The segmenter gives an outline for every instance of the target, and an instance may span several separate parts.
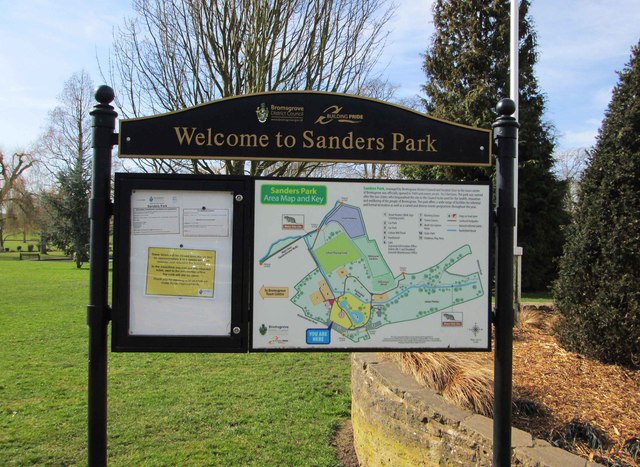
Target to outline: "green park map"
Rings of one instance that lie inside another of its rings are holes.
[[[259,261],[261,265],[284,251],[303,246],[311,257],[316,267],[311,270],[302,271],[289,299],[308,319],[328,329],[328,333],[307,337],[307,343],[312,345],[314,338],[319,343],[326,343],[327,335],[333,330],[354,343],[369,341],[376,330],[397,323],[417,320],[439,312],[453,319],[452,315],[445,312],[455,306],[477,299],[485,294],[479,272],[463,275],[451,273],[450,269],[464,258],[472,254],[471,246],[463,244],[453,251],[443,251],[439,262],[419,271],[392,271],[380,250],[378,242],[368,236],[361,209],[357,206],[338,201],[324,217],[316,229],[296,236],[287,236],[273,242]]]

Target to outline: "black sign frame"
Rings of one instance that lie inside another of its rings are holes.
[[[91,111],[93,160],[92,191],[89,207],[91,242],[89,289],[89,302],[87,306],[88,344],[88,456],[90,465],[107,465],[107,384],[108,376],[107,345],[108,327],[112,312],[107,300],[109,281],[109,221],[114,209],[110,196],[112,148],[120,143],[114,132],[117,114],[111,105],[115,96],[113,89],[103,84],[96,90],[95,97],[98,102]],[[498,117],[493,124],[494,133],[489,142],[496,138],[496,211],[493,219],[496,225],[496,255],[495,272],[496,306],[492,316],[495,332],[494,392],[493,459],[495,465],[508,465],[511,457],[512,353],[514,309],[514,283],[513,240],[516,224],[514,204],[514,166],[517,162],[518,122],[512,115],[516,110],[516,102],[503,98],[496,107]],[[153,157],[152,153],[137,155],[130,151],[125,157]],[[457,165],[455,159],[440,163],[444,165]],[[489,143],[487,157],[490,165],[492,151]],[[175,154],[164,157],[199,157]],[[145,137],[151,140],[157,135],[148,132]],[[130,135],[125,137],[126,145],[133,141]],[[489,165],[488,164],[471,162],[467,165]],[[171,176],[172,187],[178,176]],[[222,344],[219,351],[226,351]],[[373,158],[366,161],[379,162]],[[416,161],[408,163],[431,163]],[[280,156],[278,160],[288,159]],[[352,161],[347,157],[344,161]]]
[[[248,352],[247,311],[249,307],[247,294],[243,293],[243,282],[249,279],[250,275],[248,269],[250,256],[246,253],[243,243],[244,236],[250,231],[252,219],[250,205],[252,197],[252,185],[247,177],[147,174],[132,174],[116,173],[115,178],[113,282],[112,299],[113,304],[112,321],[113,326],[112,339],[112,351],[117,352]],[[234,198],[232,228],[232,255],[231,322],[229,335],[219,336],[201,335],[133,335],[129,332],[131,315],[130,292],[131,214],[131,203],[132,191],[137,190],[170,190],[177,193],[181,191],[232,192]]]
[[[393,186],[436,187],[443,185],[466,187],[481,187],[489,190],[488,207],[483,220],[488,228],[488,239],[486,264],[488,268],[486,272],[489,282],[487,289],[487,307],[484,319],[475,324],[478,334],[486,335],[487,345],[483,347],[471,347],[467,346],[453,347],[418,345],[407,347],[392,345],[386,347],[366,345],[360,347],[352,346],[304,347],[256,347],[254,341],[254,326],[256,330],[260,325],[255,314],[255,300],[252,300],[250,309],[249,342],[248,353],[275,353],[362,352],[455,352],[463,353],[474,352],[492,352],[491,332],[492,314],[492,305],[494,294],[491,284],[495,265],[491,260],[495,253],[494,203],[490,181],[452,181],[446,182],[418,180],[345,179],[308,177],[303,179],[292,177],[251,177],[253,183],[259,181],[287,184],[292,182],[303,183],[309,182],[326,184],[367,184],[372,185],[381,184]],[[260,234],[260,227],[257,220],[259,209],[255,204],[252,208],[252,227],[254,234],[251,239],[252,254],[255,243],[255,237]],[[249,293],[253,295],[259,287],[254,274],[255,262],[255,256],[251,261],[250,269],[251,273],[251,280]],[[254,197],[258,195],[255,185],[253,185]]]

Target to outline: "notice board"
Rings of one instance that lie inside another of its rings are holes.
[[[246,318],[242,314],[243,251],[242,246],[247,185],[243,180],[188,177],[129,176],[116,174],[116,256],[114,260],[114,311],[119,314],[114,318],[114,350],[152,350],[156,347],[190,350],[210,346],[217,351],[226,346],[236,349],[244,339]]]
[[[487,350],[490,346],[490,278],[489,249],[491,232],[490,209],[490,184],[439,184],[406,182],[257,179],[254,188],[255,227],[253,265],[252,350],[259,350]]]

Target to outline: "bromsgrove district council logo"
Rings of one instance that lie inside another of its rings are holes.
[[[260,106],[256,108],[256,112],[257,118],[260,123],[264,123],[267,121],[269,114],[269,110],[266,105],[266,104],[262,102]]]

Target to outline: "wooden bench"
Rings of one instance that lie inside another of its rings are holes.
[[[40,255],[39,253],[27,252],[20,252],[19,257],[20,260],[26,259],[31,260],[40,260]]]

